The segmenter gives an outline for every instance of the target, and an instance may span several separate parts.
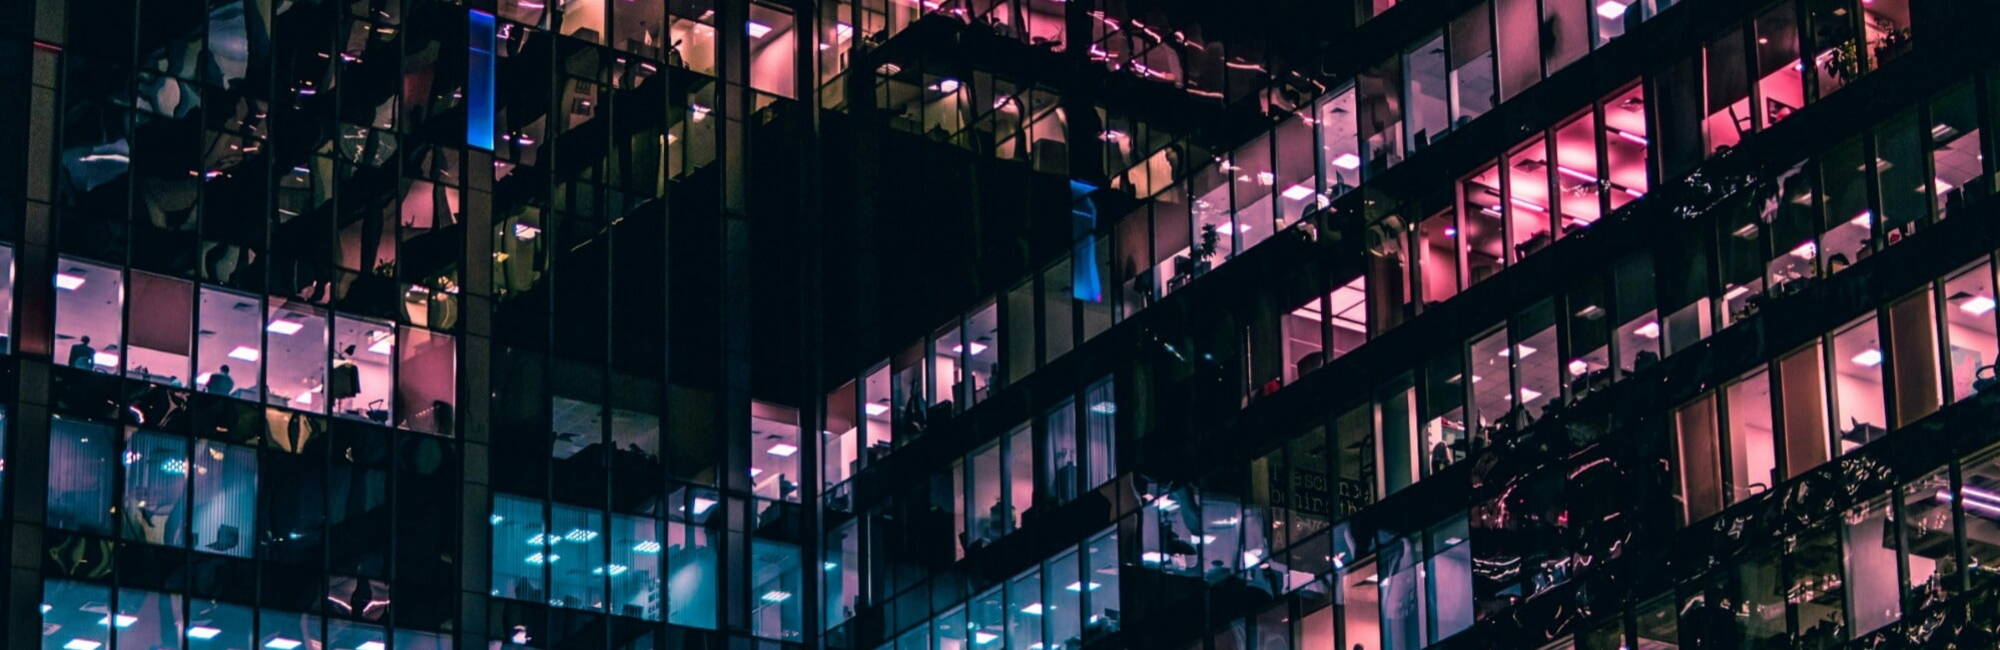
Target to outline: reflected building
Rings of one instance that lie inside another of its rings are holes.
[[[1369,0],[1203,3],[1156,0],[20,0],[0,9],[0,531],[8,547],[6,646],[52,650],[695,650],[1303,650],[1987,647],[2000,644],[2000,375],[1994,134],[2000,127],[2000,9],[1950,0]]]

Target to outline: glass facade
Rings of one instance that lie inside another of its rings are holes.
[[[0,526],[5,646],[51,650],[997,650],[1311,650],[1991,647],[2000,637],[2000,545],[1999,266],[2000,82],[1993,6],[1938,0],[1339,0],[1333,3],[1028,0],[293,0],[19,0],[0,8]]]

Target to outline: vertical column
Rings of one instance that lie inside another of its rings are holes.
[[[722,630],[740,635],[749,631],[751,561],[749,530],[752,524],[749,475],[750,387],[750,228],[747,211],[747,145],[746,122],[752,108],[749,81],[748,0],[722,0],[717,3],[717,71],[721,81],[717,89],[717,164],[722,172],[718,215],[684,215],[679,218],[720,218],[718,260],[721,266],[720,309],[722,344],[718,428],[721,469],[725,503],[723,539],[718,546],[722,582],[717,587]]]
[[[51,206],[58,75],[66,26],[65,3],[61,0],[34,1],[35,17],[26,91],[25,123],[8,128],[24,128],[22,220],[16,277],[32,279],[15,286],[15,312],[19,320],[15,338],[18,387],[6,457],[14,468],[7,473],[9,567],[7,579],[6,647],[36,647],[42,644],[39,605],[41,598],[40,563],[47,488],[49,374],[48,359],[52,351],[54,287],[49,281],[54,268]]]
[[[467,119],[464,209],[462,213],[465,257],[459,299],[464,329],[460,336],[458,401],[460,458],[459,579],[459,647],[479,647],[486,644],[491,544],[489,465],[492,337],[492,231],[495,89],[495,22],[489,2],[475,2],[467,11],[468,35]]]
[[[819,164],[821,159],[818,78],[816,41],[834,32],[820,27],[821,10],[799,12],[794,26],[799,38],[795,53],[795,94],[801,104],[794,159],[802,162],[796,180],[799,203],[787,213],[793,214],[796,248],[789,253],[799,260],[795,303],[800,365],[794,370],[804,393],[793,400],[799,407],[801,530],[799,557],[801,568],[801,625],[808,650],[824,650],[825,640],[822,631],[824,561],[825,536],[822,498],[825,399],[818,389],[831,384],[825,376],[821,316],[823,312],[821,279],[826,276],[822,268],[822,224]]]

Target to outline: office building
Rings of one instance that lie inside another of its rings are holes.
[[[2000,317],[1995,290],[2000,240],[2000,8],[1969,0],[285,0],[15,0],[0,8],[0,541],[7,546],[5,646],[69,650],[724,650],[1302,650],[2000,647]]]

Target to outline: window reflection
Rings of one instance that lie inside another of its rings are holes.
[[[46,521],[49,527],[108,536],[112,534],[111,516],[116,482],[113,462],[118,440],[110,427],[56,416],[51,422],[49,445],[49,478]]]
[[[122,461],[124,468],[124,496],[120,513],[124,538],[152,544],[178,546],[184,545],[187,512],[185,496],[190,468],[187,439],[169,434],[136,430],[128,433]]]

